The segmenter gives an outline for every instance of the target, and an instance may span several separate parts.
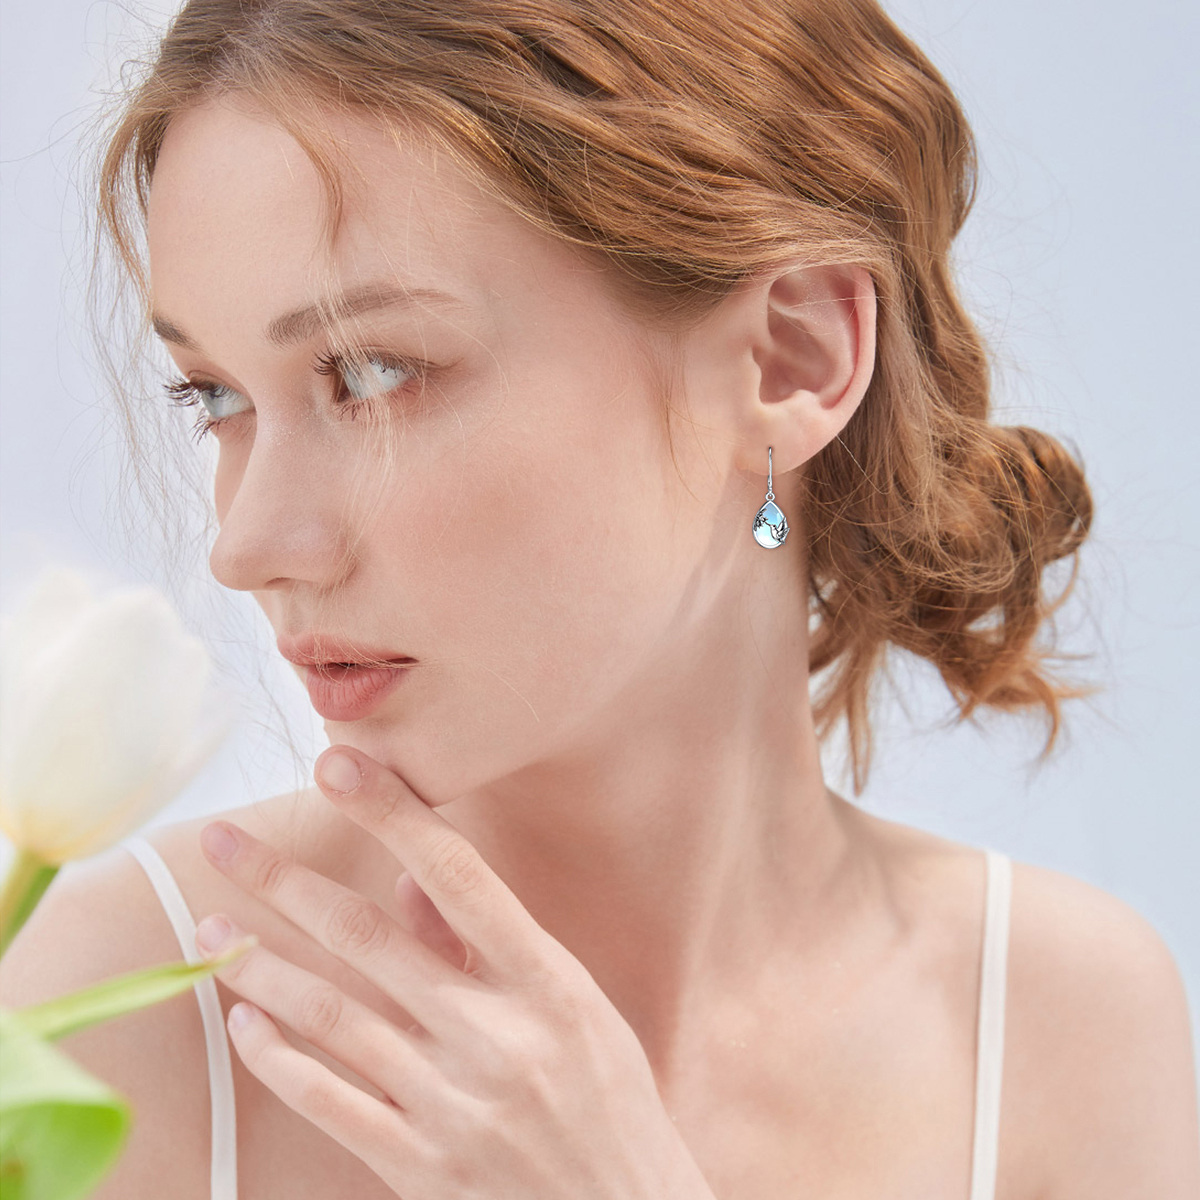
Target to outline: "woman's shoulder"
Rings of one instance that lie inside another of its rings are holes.
[[[1081,877],[1003,853],[1011,865],[1004,989],[1003,1096],[1001,1135],[1010,1179],[1019,1176],[1046,1197],[1150,1194],[1148,1172],[1172,1172],[1196,1153],[1197,1101],[1192,1022],[1182,973],[1164,936],[1133,904]],[[985,847],[964,844],[900,823],[871,818],[873,828],[890,850],[896,877],[913,881],[912,891],[930,898],[927,908],[950,918],[954,905],[965,906],[964,920],[982,929],[986,880]],[[982,938],[958,942],[970,948],[969,967],[978,982]],[[1170,1174],[1156,1175],[1157,1194],[1173,1195]],[[949,926],[940,920],[931,927],[944,936]]]
[[[1197,1114],[1194,1036],[1186,989],[1177,961],[1161,931],[1133,905],[1108,890],[1067,872],[1006,855],[1012,865],[1006,962],[1003,1085],[1006,1098],[1002,1136],[1013,1151],[1023,1142],[1037,1158],[1043,1195],[1069,1197],[1086,1194],[1079,1181],[1093,1180],[1091,1195],[1149,1194],[1147,1172],[1163,1171],[1156,1194],[1171,1195],[1171,1172],[1195,1153]],[[983,849],[920,833],[897,835],[913,860],[942,861],[944,871],[961,870],[969,858],[981,858]],[[1028,1123],[1028,1141],[1016,1127]],[[1048,1158],[1035,1148],[1054,1146]]]
[[[1017,858],[996,846],[961,842],[924,829],[864,812],[860,816],[870,827],[871,837],[889,863],[890,873],[924,894],[945,897],[948,904],[959,908],[972,897],[979,902],[977,915],[982,913],[987,875],[985,856],[990,850],[1009,862],[1010,956],[1017,966],[1039,964],[1049,984],[1056,974],[1087,979],[1087,972],[1121,962],[1144,968],[1174,960],[1162,936],[1152,923],[1130,903],[1077,875]]]
[[[993,849],[1011,865],[1008,904],[1008,979],[1011,991],[1023,989],[1038,999],[1037,1010],[1060,1018],[1064,1009],[1089,996],[1088,1015],[1103,1007],[1096,1002],[1097,991],[1113,996],[1129,988],[1168,990],[1181,981],[1178,966],[1162,933],[1133,905],[1113,893],[1068,872],[1020,859],[996,847],[959,842],[915,827],[870,816],[876,837],[888,847],[895,873],[928,894],[945,896],[947,907],[966,904],[974,920],[982,916],[987,875],[985,853]]]
[[[143,831],[87,859],[69,862],[61,868],[6,953],[4,1003],[17,1007],[64,993],[100,978],[180,959],[182,950],[158,889],[127,843],[141,837],[159,854],[180,890],[193,920],[198,922],[211,908],[227,903],[239,904],[246,896],[206,861],[199,843],[199,831],[216,816],[228,818],[248,829],[260,832],[264,826],[261,804],[165,824]],[[167,1007],[190,1008],[186,995],[164,1003]]]
[[[134,1117],[128,1145],[97,1193],[97,1200],[161,1196],[161,1164],[169,1159],[173,1165],[175,1194],[182,1200],[207,1196],[209,1099],[203,1028],[195,997],[190,990],[150,1006],[65,1036],[62,1049],[91,1073],[128,1099]],[[184,959],[179,940],[149,875],[123,844],[89,858],[68,863],[60,870],[4,956],[0,1005],[18,1009],[71,993],[110,978]],[[206,902],[212,887],[193,865],[185,823],[150,830],[144,836],[162,855],[198,919],[194,904]]]
[[[158,884],[128,843],[143,838],[160,857],[181,894],[193,925],[212,911],[225,911],[236,918],[279,917],[230,881],[206,860],[198,840],[202,828],[216,817],[228,819],[263,838],[276,827],[289,796],[282,796],[258,803],[148,828],[89,858],[67,863],[61,868],[5,954],[0,1004],[14,1008],[37,1003],[113,976],[184,958],[177,930]],[[194,1000],[186,992],[152,1008],[154,1013],[175,1014],[199,1037],[201,1028]],[[100,1026],[80,1032],[78,1038],[100,1037]]]
[[[1056,1197],[1178,1194],[1181,1164],[1195,1158],[1198,1121],[1192,1025],[1185,985],[1177,961],[1161,932],[1131,904],[1104,889],[1065,872],[1027,862],[1013,862],[1004,1085],[1026,1098],[1029,1111],[1036,1113],[1043,1140],[1055,1147],[1044,1195]]]
[[[241,806],[209,812],[196,817],[161,824],[136,835],[149,843],[170,870],[197,922],[210,910],[196,911],[199,907],[245,896],[245,892],[230,883],[206,858],[200,845],[200,835],[205,826],[217,820],[227,821],[245,830],[259,839],[288,850],[303,861],[316,849],[307,835],[305,813],[311,809],[304,802],[315,788],[280,794]],[[122,857],[133,863],[133,855],[122,845]]]
[[[1066,1048],[1069,1043],[1062,1038],[1062,1019],[1069,1017],[1081,1035],[1102,1030],[1125,1014],[1141,1018],[1170,1000],[1172,991],[1182,997],[1182,978],[1176,959],[1161,931],[1135,906],[1112,892],[1066,871],[1011,857],[1008,975],[1010,990],[1023,989],[1037,1001],[1028,1007],[1030,1020],[1039,1024],[1046,1035],[1041,1049]],[[1118,1032],[1114,1024],[1107,1032]]]

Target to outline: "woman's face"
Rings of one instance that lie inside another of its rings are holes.
[[[214,496],[220,528],[209,563],[220,584],[252,592],[278,635],[325,634],[416,659],[399,686],[358,721],[325,723],[332,740],[355,745],[398,771],[433,804],[530,765],[597,745],[632,721],[648,721],[699,656],[720,653],[719,596],[749,546],[756,501],[740,504],[736,530],[728,528],[722,496],[748,482],[735,471],[731,429],[723,426],[721,350],[699,330],[684,361],[688,400],[704,431],[675,436],[680,478],[668,446],[653,356],[666,345],[628,317],[597,267],[489,199],[449,158],[402,148],[383,130],[344,119],[338,127],[363,182],[347,178],[347,206],[333,256],[338,286],[380,300],[372,285],[446,294],[377,304],[344,321],[279,321],[322,295],[322,188],[300,145],[270,121],[229,102],[189,110],[172,121],[155,171],[148,213],[153,307],[180,374],[203,386],[219,447]],[[381,495],[370,490],[385,469],[370,453],[381,437],[379,424],[348,416],[347,401],[370,390],[380,394],[397,452]],[[343,384],[319,358],[356,349],[367,357]]]

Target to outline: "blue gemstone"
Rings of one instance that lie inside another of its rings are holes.
[[[777,548],[783,544],[787,536],[789,528],[784,514],[773,501],[767,501],[758,512],[753,523],[753,535],[760,545],[767,548]]]

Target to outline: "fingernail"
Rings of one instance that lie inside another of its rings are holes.
[[[204,827],[201,834],[201,842],[203,847],[210,856],[220,861],[225,861],[232,857],[237,847],[237,838],[224,824],[214,823]]]
[[[353,791],[361,781],[361,772],[356,760],[343,753],[328,754],[322,759],[319,771],[321,782],[331,790],[344,794]]]
[[[257,1014],[253,1006],[245,1002],[239,1002],[230,1009],[228,1020],[230,1028],[235,1030],[243,1028],[251,1022]]]
[[[196,932],[196,943],[205,950],[216,950],[230,938],[233,928],[230,922],[222,916],[214,915],[205,918],[199,925]]]

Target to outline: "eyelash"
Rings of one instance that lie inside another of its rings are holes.
[[[316,355],[312,368],[317,374],[337,376],[342,384],[335,402],[341,403],[352,419],[356,419],[358,411],[377,397],[359,400],[351,399],[342,403],[342,396],[346,394],[343,372],[355,363],[376,361],[386,368],[395,368],[409,373],[416,379],[422,379],[427,368],[426,364],[379,352],[364,352],[353,359],[335,352]],[[163,387],[173,406],[185,407],[202,406],[199,393],[227,386],[204,379],[177,378],[164,382]],[[212,418],[202,411],[192,426],[193,440],[197,443],[216,427],[224,423],[229,417]],[[408,384],[402,384],[391,391],[397,391]]]

